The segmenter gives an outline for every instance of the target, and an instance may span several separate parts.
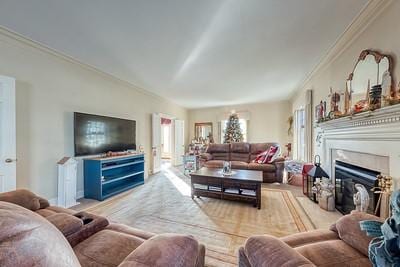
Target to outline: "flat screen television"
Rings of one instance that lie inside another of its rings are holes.
[[[136,149],[136,121],[111,117],[102,116],[75,112],[74,115],[74,142],[75,156],[95,155],[105,153],[111,151],[115,152],[120,151],[132,150]]]

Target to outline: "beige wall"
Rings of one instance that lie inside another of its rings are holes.
[[[239,113],[242,112],[248,112],[250,116],[250,119],[248,123],[248,142],[279,142],[282,146],[288,142],[289,138],[287,133],[288,127],[287,121],[291,111],[291,106],[289,101],[281,101],[277,102],[257,103],[254,104],[230,106],[213,108],[195,109],[189,110],[189,133],[190,141],[194,136],[194,123],[205,122],[213,122],[213,134],[216,142],[219,142],[218,137],[218,122],[222,115],[231,111],[234,110]]]
[[[73,112],[78,111],[137,120],[137,145],[144,145],[146,156],[146,171],[149,167],[151,143],[151,113],[160,112],[174,116],[187,121],[187,110],[159,97],[150,95],[128,84],[84,66],[65,59],[22,39],[16,37],[5,32],[0,32],[0,74],[16,78],[17,124],[17,188],[28,188],[48,198],[55,198],[57,194],[57,169],[56,162],[64,156],[72,156],[74,152],[73,145]],[[83,190],[82,169],[79,165],[78,192]]]
[[[321,100],[328,100],[329,89],[331,85],[335,89],[339,89],[344,90],[346,80],[353,69],[356,62],[361,51],[367,49],[371,49],[380,51],[386,54],[391,54],[395,60],[394,77],[395,81],[399,82],[400,72],[400,67],[396,63],[400,55],[400,30],[398,17],[400,12],[400,1],[382,1],[390,3],[380,13],[372,12],[377,18],[371,18],[363,25],[364,29],[355,33],[345,44],[344,49],[339,49],[340,53],[331,61],[314,73],[310,78],[292,99],[292,111],[304,106],[305,98],[305,92],[308,88],[313,90],[313,98],[314,106]]]

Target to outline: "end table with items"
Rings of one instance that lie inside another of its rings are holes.
[[[185,154],[187,155],[183,155],[184,172],[185,174],[189,174],[196,171],[200,168],[200,160],[199,155],[195,155]]]

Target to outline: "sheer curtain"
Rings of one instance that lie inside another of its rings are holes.
[[[299,109],[295,111],[294,116],[294,144],[295,142],[294,151],[294,159],[298,160],[305,161],[305,110],[303,109]]]
[[[294,159],[303,161],[308,162],[312,162],[313,156],[313,136],[312,113],[312,90],[307,90],[305,97],[305,103],[304,108],[297,109],[294,114]]]
[[[313,99],[312,90],[307,90],[306,93],[305,117],[305,161],[308,162],[312,162],[313,160]]]

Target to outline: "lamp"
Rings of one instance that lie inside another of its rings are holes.
[[[321,156],[317,155],[314,158],[314,166],[307,174],[315,178],[322,178],[324,177],[329,178],[329,175],[321,168],[320,157]]]
[[[314,167],[307,172],[307,189],[308,197],[315,202],[317,202],[316,194],[312,192],[312,188],[317,179],[318,179],[318,181],[323,178],[329,178],[329,175],[322,169],[320,161],[320,157],[319,155],[315,155],[314,160]]]

